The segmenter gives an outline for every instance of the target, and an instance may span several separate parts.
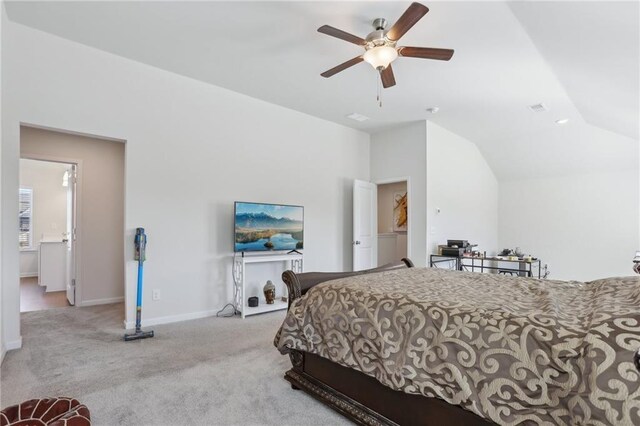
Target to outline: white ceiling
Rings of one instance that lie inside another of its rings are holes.
[[[318,74],[362,52],[358,46],[315,32],[325,23],[363,37],[371,30],[370,20],[383,16],[393,23],[410,2],[5,2],[10,20],[91,46],[338,123],[370,132],[411,121],[429,119],[477,143],[499,178],[512,178],[590,170],[583,163],[567,161],[566,156],[580,149],[583,137],[597,126],[609,130],[589,138],[601,140],[604,133],[610,137],[592,146],[591,155],[607,158],[616,153],[610,164],[626,160],[638,150],[638,36],[638,3],[584,2],[424,2],[431,10],[401,41],[401,45],[454,48],[456,52],[450,63],[400,57],[394,64],[397,86],[383,91],[383,108],[376,104],[376,72],[364,62],[327,80]],[[547,141],[549,159],[531,168],[527,154],[531,149],[526,145],[539,137]],[[526,106],[543,101],[550,111],[534,115]],[[361,123],[344,118],[354,111],[372,119]],[[554,122],[561,117],[571,120],[562,131]],[[424,111],[428,107],[439,106],[441,111],[433,116]]]
[[[585,120],[594,125],[637,139],[639,135],[640,95],[639,43],[640,37],[640,1],[614,2],[566,2],[518,2],[509,4],[512,10],[532,38],[536,47],[549,64]]]

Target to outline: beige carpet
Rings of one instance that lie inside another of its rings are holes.
[[[9,352],[1,367],[0,405],[4,407],[32,398],[60,395],[75,397],[89,407],[95,425],[319,425],[345,424],[346,420],[301,391],[294,391],[281,376],[290,366],[288,358],[279,354],[271,342],[285,313],[279,312],[255,316],[243,320],[237,318],[210,318],[152,327],[157,334],[155,338],[126,343],[122,341],[122,304],[81,308],[62,308],[22,314],[23,349]]]

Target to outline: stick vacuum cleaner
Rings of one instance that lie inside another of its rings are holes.
[[[145,252],[147,239],[143,228],[137,228],[135,238],[135,258],[138,262],[137,296],[136,311],[136,317],[135,332],[133,333],[124,335],[124,340],[129,341],[154,337],[154,331],[141,331],[141,324],[142,299],[143,281],[143,263],[145,260],[146,256]]]

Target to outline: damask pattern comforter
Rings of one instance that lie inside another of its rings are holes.
[[[283,354],[292,349],[313,353],[371,376],[390,388],[408,393],[440,398],[502,425],[533,424],[556,425],[640,425],[640,375],[633,365],[633,352],[640,347],[640,278],[612,278],[585,283],[508,277],[503,275],[456,272],[425,268],[412,268],[358,276],[326,282],[314,287],[304,296],[294,301],[273,343]]]

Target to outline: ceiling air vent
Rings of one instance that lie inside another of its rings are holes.
[[[368,120],[369,120],[369,117],[363,115],[358,113],[353,113],[346,116],[348,118],[356,121],[361,122]]]
[[[537,113],[542,112],[548,111],[548,109],[543,103],[539,103],[539,104],[530,105],[528,108],[532,111]]]

